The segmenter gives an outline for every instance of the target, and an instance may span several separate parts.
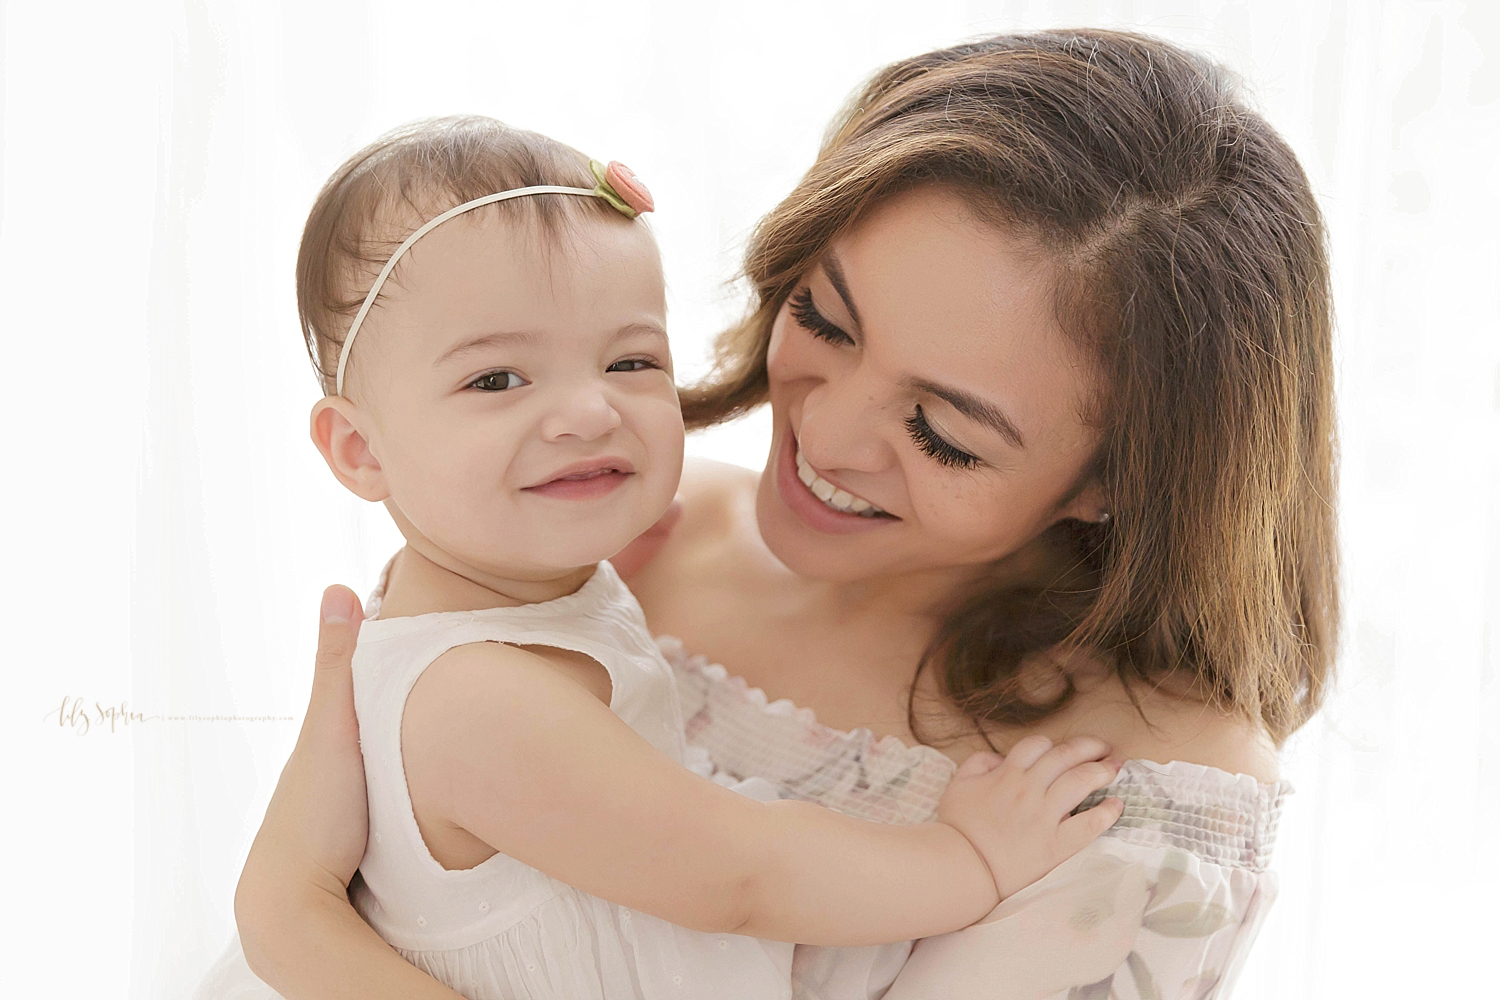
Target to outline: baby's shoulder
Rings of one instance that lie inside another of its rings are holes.
[[[442,725],[460,715],[474,715],[493,721],[496,715],[535,704],[538,699],[575,696],[578,687],[606,705],[611,701],[612,683],[606,667],[585,654],[550,646],[523,646],[493,640],[458,645],[437,656],[416,681],[408,698],[402,726]]]

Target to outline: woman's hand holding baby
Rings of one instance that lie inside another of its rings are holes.
[[[398,995],[415,1000],[456,1000],[460,996],[401,959],[349,906],[345,891],[365,851],[368,822],[364,769],[354,705],[351,660],[363,615],[357,596],[344,587],[330,587],[324,594],[312,691],[298,741],[285,767],[242,873],[235,899],[235,915],[249,968],[289,1000],[304,997],[330,998]]]
[[[972,755],[962,764],[938,805],[938,820],[960,830],[989,867],[1001,900],[1032,883],[1091,842],[1117,821],[1123,810],[1123,801],[1113,797],[1077,815],[1070,815],[1089,794],[1112,783],[1122,762],[1109,756],[1111,747],[1101,739],[1080,736],[1056,745],[1043,736],[1029,736],[1018,742],[1007,756],[983,752]]]

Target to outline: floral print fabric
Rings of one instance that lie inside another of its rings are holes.
[[[1191,763],[1128,761],[1114,784],[1084,802],[1083,809],[1109,794],[1126,802],[1123,817],[1100,839],[1038,882],[1005,900],[985,921],[958,932],[909,944],[864,948],[797,948],[793,990],[801,1000],[1225,1000],[1276,891],[1275,875],[1267,870],[1283,800],[1291,788]],[[687,655],[673,639],[658,643],[676,672],[690,739],[704,772],[727,784],[755,781],[768,789],[763,795],[805,799],[870,820],[909,823],[929,820],[955,767],[940,751],[858,731],[843,733],[818,724],[812,712],[765,696],[717,666]]]

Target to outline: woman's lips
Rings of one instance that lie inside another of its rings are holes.
[[[832,509],[816,496],[798,477],[796,462],[797,444],[794,436],[788,430],[776,464],[776,486],[784,504],[807,525],[817,531],[830,534],[843,534],[874,530],[899,522],[899,518],[892,515],[864,516]]]
[[[523,492],[555,499],[577,500],[597,498],[611,493],[635,473],[629,462],[618,460],[593,460],[564,468],[547,481],[531,487],[523,488]]]

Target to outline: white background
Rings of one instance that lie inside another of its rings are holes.
[[[1080,24],[1141,28],[1213,53],[1241,72],[1312,175],[1331,224],[1338,301],[1347,621],[1338,690],[1325,713],[1287,747],[1284,770],[1299,788],[1285,816],[1278,860],[1285,888],[1239,989],[1241,999],[1495,995],[1488,953],[1497,939],[1500,491],[1500,4],[1409,0],[1205,2],[885,2],[625,3],[146,0],[78,5],[35,1],[4,4],[0,236],[0,354],[4,548],[3,835],[0,995],[154,998],[183,996],[229,936],[231,887],[297,722],[142,721],[80,733],[58,723],[65,697],[147,713],[299,717],[309,680],[318,592],[331,581],[367,588],[395,540],[382,515],[341,492],[306,441],[305,415],[317,392],[299,343],[291,277],[301,222],[322,179],[357,146],[411,117],[483,112],[632,165],[656,193],[680,368],[702,374],[710,338],[744,303],[730,282],[747,231],[811,163],[822,128],[849,90],[880,63],[987,31]],[[758,467],[763,428],[754,421],[693,442],[692,450]]]

